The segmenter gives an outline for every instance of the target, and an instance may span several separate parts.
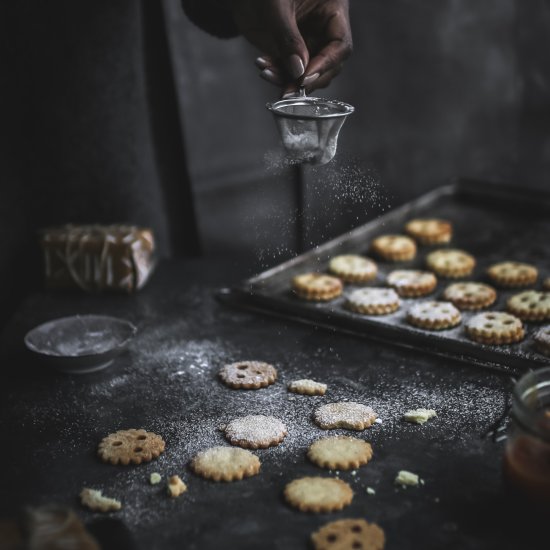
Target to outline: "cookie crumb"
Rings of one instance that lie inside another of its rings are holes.
[[[149,480],[151,485],[154,485],[159,483],[160,482],[162,478],[160,474],[156,472],[155,472],[150,475],[150,479]]]
[[[431,409],[420,408],[418,409],[408,411],[404,414],[403,419],[408,422],[419,424],[423,424],[432,418],[437,416],[436,410]]]
[[[103,496],[101,491],[88,488],[83,488],[80,494],[81,504],[94,511],[107,512],[120,510],[122,506],[121,502],[115,499]]]
[[[171,498],[175,498],[187,491],[187,487],[185,483],[181,479],[178,475],[174,475],[169,478],[167,486],[168,494]]]
[[[411,472],[404,470],[400,470],[397,475],[394,482],[396,485],[400,485],[403,487],[410,486],[417,487],[421,481],[418,475]]]
[[[375,495],[376,493],[375,489],[374,489],[371,487],[367,487],[366,490],[367,494],[371,495]]]

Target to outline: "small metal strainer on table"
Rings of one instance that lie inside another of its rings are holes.
[[[306,96],[302,87],[300,93],[293,97],[265,105],[273,114],[277,123],[285,150],[291,160],[298,162],[306,162],[311,164],[320,165],[328,163],[336,153],[339,132],[348,115],[354,111],[354,107],[346,103],[335,100]]]

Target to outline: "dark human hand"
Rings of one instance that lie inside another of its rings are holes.
[[[340,71],[344,60],[351,54],[352,42],[349,18],[348,0],[230,0],[235,21],[240,31],[250,42],[261,50],[262,54],[255,62],[262,72],[260,76],[272,83],[282,87],[284,94],[294,92],[303,84],[307,92],[327,86]]]

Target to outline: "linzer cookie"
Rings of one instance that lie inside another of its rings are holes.
[[[371,287],[367,288],[357,289],[350,293],[346,302],[346,307],[352,311],[367,315],[383,315],[391,313],[397,310],[400,306],[400,302],[399,297],[393,289],[383,288],[376,288]]]
[[[450,278],[459,278],[467,276],[471,274],[475,266],[475,259],[471,255],[464,251],[456,249],[440,249],[430,253],[426,257],[426,266],[440,276]]]
[[[402,297],[420,297],[432,293],[436,287],[437,283],[437,279],[433,273],[425,271],[413,270],[395,270],[390,272],[386,280],[387,284],[391,287]]]
[[[40,241],[45,263],[45,279],[47,287],[53,289],[78,288],[88,291],[117,290],[131,292],[141,288],[147,281],[154,267],[154,240],[152,230],[134,226],[118,225],[105,226],[97,225],[67,225],[61,227],[46,229],[41,232]]]
[[[288,390],[293,393],[312,396],[315,395],[319,395],[321,396],[325,394],[327,389],[327,385],[322,383],[307,379],[301,379],[293,381],[288,384]]]
[[[313,301],[329,301],[341,295],[343,290],[342,282],[338,278],[323,274],[317,273],[306,273],[294,277],[292,280],[292,288],[295,294],[302,299]]]
[[[407,321],[412,325],[429,330],[442,330],[451,328],[461,323],[461,315],[458,309],[454,305],[449,302],[431,301],[427,301],[414,304],[407,312]]]
[[[118,464],[127,465],[131,463],[138,464],[151,461],[153,458],[157,458],[165,449],[165,441],[157,434],[140,429],[129,429],[115,432],[104,438],[100,443],[98,449],[98,456],[105,462],[113,464]]]
[[[377,270],[377,266],[375,262],[367,258],[356,255],[341,255],[331,259],[329,266],[329,271],[343,281],[350,283],[366,283],[376,278]]]
[[[541,328],[536,332],[533,338],[534,340],[536,349],[541,353],[545,355],[550,357],[550,325]]]
[[[245,448],[257,449],[262,448],[266,448],[280,444],[288,433],[287,429],[284,423],[278,419],[272,416],[258,415],[249,415],[235,419],[228,423],[224,430],[226,439],[232,444]]]
[[[344,470],[355,469],[368,463],[373,454],[371,445],[364,441],[356,438],[345,436],[337,436],[333,437],[329,437],[318,440],[311,444],[307,453],[308,458],[315,464],[323,468],[327,468],[333,470]]]
[[[337,478],[315,477],[302,477],[291,482],[285,487],[284,494],[286,501],[292,506],[304,512],[325,513],[336,511],[341,509],[350,504],[353,498],[353,491],[347,483]]]
[[[449,285],[445,290],[443,296],[444,299],[453,303],[458,308],[462,310],[478,310],[490,306],[496,301],[497,295],[496,291],[490,286],[482,283],[472,282],[461,282]]]
[[[383,550],[385,545],[385,536],[384,532],[377,524],[369,523],[363,519],[342,519],[327,523],[311,535],[311,540],[315,550]]]
[[[225,365],[220,371],[219,375],[222,381],[228,386],[234,389],[257,389],[269,386],[275,382],[277,378],[277,371],[273,366],[265,362],[253,361],[241,361]]]
[[[384,235],[374,239],[371,244],[371,249],[375,254],[384,259],[390,261],[405,261],[412,260],[416,254],[416,244],[411,238],[401,235]]]
[[[507,302],[507,308],[509,312],[525,321],[542,321],[550,319],[550,292],[542,292],[529,290],[520,293],[509,298]]]
[[[484,312],[474,315],[466,324],[466,332],[471,339],[479,343],[495,345],[510,344],[521,341],[524,336],[524,329],[520,319],[510,314],[502,312]]]
[[[317,425],[323,429],[335,429],[340,428],[361,431],[373,425],[376,419],[376,414],[370,407],[354,402],[336,402],[320,406],[314,413],[314,420]]]
[[[259,474],[260,468],[260,460],[248,450],[235,447],[216,446],[198,453],[191,462],[191,467],[194,472],[202,477],[215,481],[224,481],[229,482],[238,480]]]
[[[405,232],[421,244],[428,245],[446,243],[450,242],[452,235],[452,226],[450,222],[444,220],[432,218],[426,219],[415,219],[408,222],[405,227]]]
[[[506,261],[495,264],[489,267],[487,271],[488,277],[498,286],[512,288],[526,287],[535,284],[538,276],[538,271],[536,267],[525,263],[510,261]]]

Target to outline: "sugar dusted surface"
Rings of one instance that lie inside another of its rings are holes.
[[[432,321],[445,321],[455,319],[457,316],[460,317],[460,312],[451,302],[429,301],[417,302],[409,308],[409,315],[419,320]]]
[[[348,297],[348,301],[353,304],[359,306],[382,306],[398,304],[400,303],[399,297],[393,289],[385,288],[376,288],[370,287],[368,288],[363,288],[357,289],[350,293]]]
[[[249,415],[232,420],[225,428],[225,432],[226,436],[230,441],[235,442],[243,441],[252,444],[267,444],[271,442],[276,442],[283,438],[288,432],[284,423],[274,416],[258,415]]]

